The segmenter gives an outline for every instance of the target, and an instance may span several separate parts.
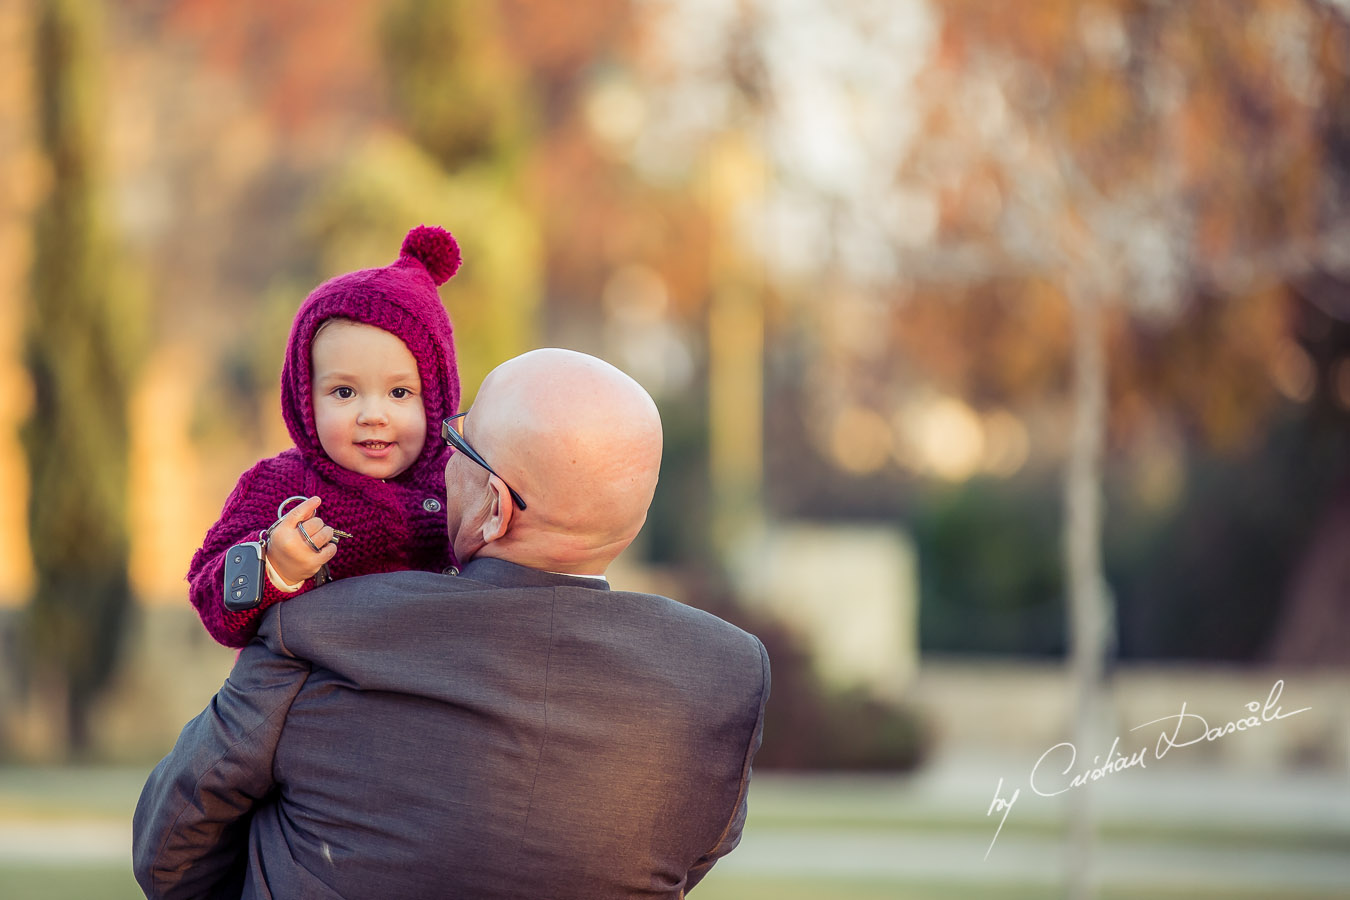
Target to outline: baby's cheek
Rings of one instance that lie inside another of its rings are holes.
[[[314,406],[315,426],[321,448],[330,458],[334,458],[335,452],[345,444],[346,427],[344,421],[333,412],[321,398],[315,398]]]
[[[405,426],[406,433],[403,439],[411,446],[415,447],[414,456],[419,456],[425,444],[428,432],[428,425],[425,410],[419,398],[418,402],[410,407]]]

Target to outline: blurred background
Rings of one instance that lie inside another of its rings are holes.
[[[0,894],[6,897],[130,897],[129,816],[146,773],[228,673],[234,654],[210,641],[185,599],[187,562],[243,469],[287,446],[276,385],[290,320],[304,294],[329,275],[392,261],[405,230],[422,222],[447,226],[463,246],[464,269],[440,291],[454,323],[466,397],[497,362],[534,346],[566,346],[605,357],[641,380],[662,407],[668,450],[649,526],[611,574],[616,586],[666,593],[760,634],[774,661],[774,688],[744,842],[697,891],[702,898],[1350,897],[1350,412],[1350,5],[1344,2],[781,0],[176,0],[0,0]],[[1144,751],[1148,762],[1050,798],[1032,792],[1029,773],[1061,741],[1078,747],[1074,774]],[[1218,727],[1253,713],[1263,726],[1153,756],[1155,742],[1184,708]]]

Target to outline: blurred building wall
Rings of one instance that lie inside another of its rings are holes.
[[[1307,706],[1307,712],[1171,751],[1165,764],[1216,764],[1259,770],[1308,768],[1350,774],[1350,708],[1343,699],[1350,694],[1350,674],[1342,670],[1283,666],[1139,664],[1119,668],[1112,676],[1104,701],[1107,746],[1078,749],[1080,763],[1109,752],[1111,738],[1121,737],[1120,749],[1148,747],[1151,755],[1160,734],[1176,727],[1175,720],[1130,731],[1139,725],[1182,713],[1202,717],[1211,729],[1251,715],[1250,702],[1263,708],[1278,680],[1284,682],[1277,704],[1285,714]],[[944,660],[925,660],[910,695],[932,722],[940,748],[981,752],[1033,764],[1047,749],[1072,738],[1074,690],[1065,667],[1021,660]],[[1180,744],[1197,734],[1198,720],[1187,719],[1177,739]]]
[[[889,700],[903,697],[919,668],[917,563],[912,543],[895,527],[861,523],[839,524],[796,522],[770,522],[759,537],[753,537],[731,554],[746,603],[784,621],[802,639],[820,676],[837,689],[862,687]]]

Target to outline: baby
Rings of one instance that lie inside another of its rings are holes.
[[[269,606],[332,578],[411,569],[442,571],[452,566],[444,510],[444,470],[451,449],[439,439],[440,422],[457,411],[460,391],[451,323],[436,289],[460,268],[460,250],[453,237],[443,229],[419,225],[406,235],[399,258],[389,266],[344,274],[319,285],[300,306],[292,326],[281,377],[281,410],[295,447],[255,465],[241,476],[189,567],[190,598],[211,636],[226,646],[242,647],[255,635],[262,612]],[[254,605],[226,607],[225,567],[233,545],[261,540],[266,573]]]

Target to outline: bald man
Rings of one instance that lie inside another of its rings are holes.
[[[663,597],[610,589],[605,570],[641,531],[657,480],[663,439],[657,407],[637,383],[601,359],[550,348],[504,362],[485,379],[470,411],[445,421],[441,436],[456,449],[446,468],[448,532],[460,570],[446,575],[406,572],[340,580],[271,608],[222,689],[151,774],[135,812],[133,856],[137,878],[148,897],[534,899],[681,898],[741,840],[752,760],[760,743],[769,683],[768,658],[759,640],[715,617]]]

